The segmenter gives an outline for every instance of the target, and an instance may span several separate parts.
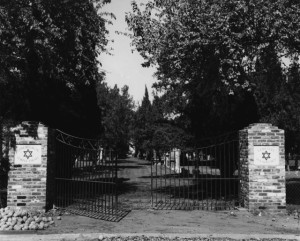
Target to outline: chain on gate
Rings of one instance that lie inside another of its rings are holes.
[[[78,138],[57,130],[56,133],[56,172],[55,176],[56,188],[56,198],[55,205],[60,208],[66,209],[72,213],[85,216],[111,221],[119,221],[129,212],[118,209],[117,182],[117,153],[109,149],[102,148],[98,140]]]
[[[219,138],[205,140],[201,147],[187,150],[173,149],[163,154],[162,158],[158,159],[152,161],[151,172],[152,206],[157,209],[184,209],[218,210],[231,209],[238,205],[239,201],[239,184],[240,180],[239,173],[239,145],[237,132]]]

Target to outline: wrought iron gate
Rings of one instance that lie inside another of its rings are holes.
[[[112,221],[119,221],[128,213],[118,209],[117,184],[117,154],[111,150],[102,148],[98,140],[78,138],[57,130],[56,133],[56,170],[55,174],[56,196],[55,205],[76,214]]]
[[[239,189],[239,184],[240,180],[239,173],[239,145],[237,132],[231,134],[213,139],[208,139],[204,141],[202,147],[185,150],[173,149],[165,153],[162,159],[152,160],[151,173],[152,206],[157,209],[189,209],[218,210],[231,209],[238,205]]]

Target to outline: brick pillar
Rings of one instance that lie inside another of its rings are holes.
[[[240,172],[241,178],[240,201],[241,205],[251,211],[258,209],[265,209],[271,211],[277,211],[281,209],[285,209],[286,203],[285,174],[285,158],[284,135],[284,131],[270,124],[264,124],[253,124],[246,128],[240,131],[239,135],[240,141]]]
[[[12,128],[15,138],[15,143],[13,143],[9,153],[10,169],[8,176],[8,185],[7,206],[16,208],[17,207],[21,207],[26,209],[45,210],[46,206],[47,167],[51,154],[48,153],[48,136],[49,128],[40,123],[36,122],[23,122],[19,126]]]

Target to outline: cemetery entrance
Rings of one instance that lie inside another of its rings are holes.
[[[72,213],[111,221],[120,221],[128,212],[118,209],[117,186],[117,154],[113,151],[107,148],[103,148],[98,140],[88,139],[84,139],[69,135],[56,129],[55,139],[56,145],[56,169],[55,174],[56,196],[55,205],[60,208],[65,209]]]
[[[179,149],[173,149],[154,156],[152,160],[140,160],[136,158],[118,159],[116,153],[108,149],[102,148],[99,141],[79,138],[57,131],[56,136],[56,205],[77,214],[114,221],[118,221],[132,209],[183,209],[218,210],[231,209],[239,204],[239,186],[240,182],[239,171],[239,148],[238,133],[232,133],[212,139],[203,140],[202,147],[185,150]]]

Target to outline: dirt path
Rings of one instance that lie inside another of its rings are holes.
[[[149,161],[137,159],[138,158],[127,158],[129,159],[118,160],[118,178],[120,181],[118,193],[119,206],[123,208],[133,210],[146,209],[151,207],[151,166]]]
[[[230,211],[201,211],[197,210],[191,211],[163,210],[149,210],[133,210],[119,222],[111,222],[80,216],[63,216],[61,220],[55,220],[55,226],[38,233],[48,234],[46,233],[100,233],[98,232],[109,234],[133,233],[180,234],[225,234],[230,236],[230,234],[248,234],[260,236],[260,234],[300,234],[300,227],[297,220],[290,216],[277,216],[269,215],[255,216],[245,211],[235,211],[233,216]]]

